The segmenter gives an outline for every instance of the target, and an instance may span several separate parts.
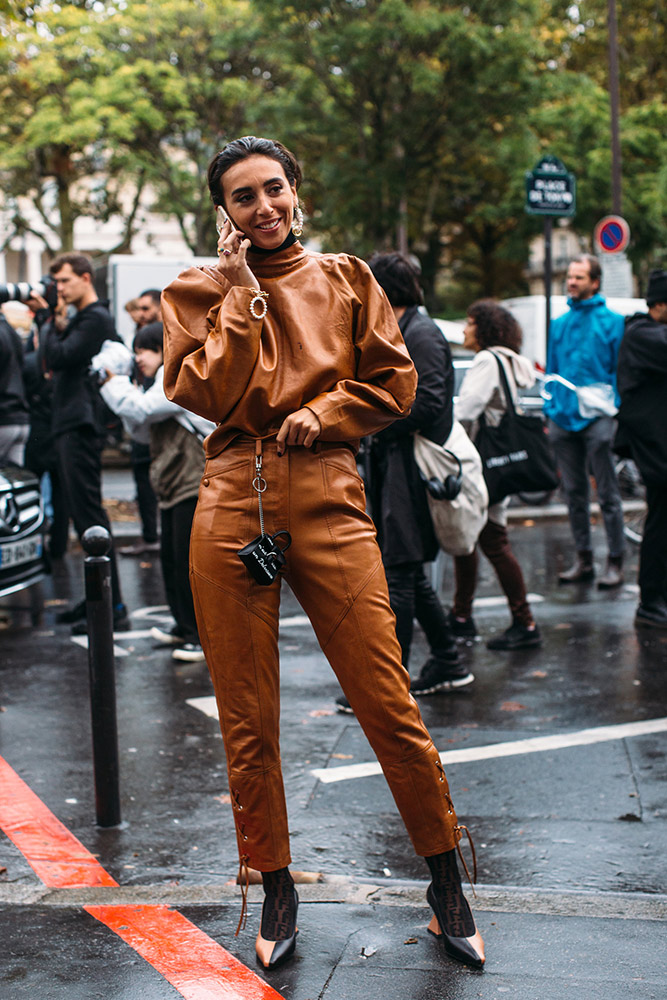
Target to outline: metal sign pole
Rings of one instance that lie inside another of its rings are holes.
[[[544,270],[545,302],[545,357],[548,357],[548,350],[551,315],[552,273],[552,238],[553,220],[551,216],[546,216],[544,220],[544,241],[545,247]]]
[[[576,210],[576,180],[574,176],[557,157],[545,154],[532,170],[525,174],[526,192],[525,211],[529,214],[544,216],[544,275],[545,297],[545,355],[548,355],[548,347],[551,319],[552,270],[552,234],[554,217],[572,217]]]

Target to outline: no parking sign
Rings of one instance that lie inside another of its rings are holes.
[[[622,253],[628,245],[630,237],[630,228],[625,219],[619,216],[612,215],[602,218],[595,228],[594,235],[595,244],[599,251],[607,254]]]

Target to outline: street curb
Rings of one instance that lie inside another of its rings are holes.
[[[623,893],[611,891],[538,889],[516,886],[476,885],[473,907],[480,912],[497,912],[619,919],[667,921],[667,895],[636,892]],[[99,905],[165,905],[177,907],[240,904],[240,889],[233,880],[226,883],[179,887],[156,885],[54,889],[41,885],[0,885],[0,905],[65,907]],[[428,883],[388,879],[376,880],[351,879],[345,876],[324,875],[318,883],[301,884],[297,881],[300,900],[302,904],[377,905],[399,907],[427,906],[425,895]],[[248,892],[248,905],[260,905],[264,898],[262,887],[250,885]]]

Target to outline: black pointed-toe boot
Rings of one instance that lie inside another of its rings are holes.
[[[433,911],[434,915],[427,930],[440,940],[446,954],[452,958],[476,969],[483,968],[485,960],[484,944],[467,901],[463,893],[456,857],[456,849],[426,858],[432,877],[432,881],[427,890],[427,899]]]
[[[265,898],[262,909],[261,925],[256,940],[256,950],[257,958],[265,968],[270,970],[276,968],[291,958],[294,953],[298,930],[296,925],[298,905],[298,897],[293,880],[288,868],[283,868],[276,871],[262,873]]]

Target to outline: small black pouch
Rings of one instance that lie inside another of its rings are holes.
[[[290,546],[292,539],[288,531],[282,530],[272,535],[260,535],[236,553],[259,585],[270,585],[274,580],[286,561],[284,553]],[[284,536],[286,543],[282,548],[276,541],[280,536]]]

